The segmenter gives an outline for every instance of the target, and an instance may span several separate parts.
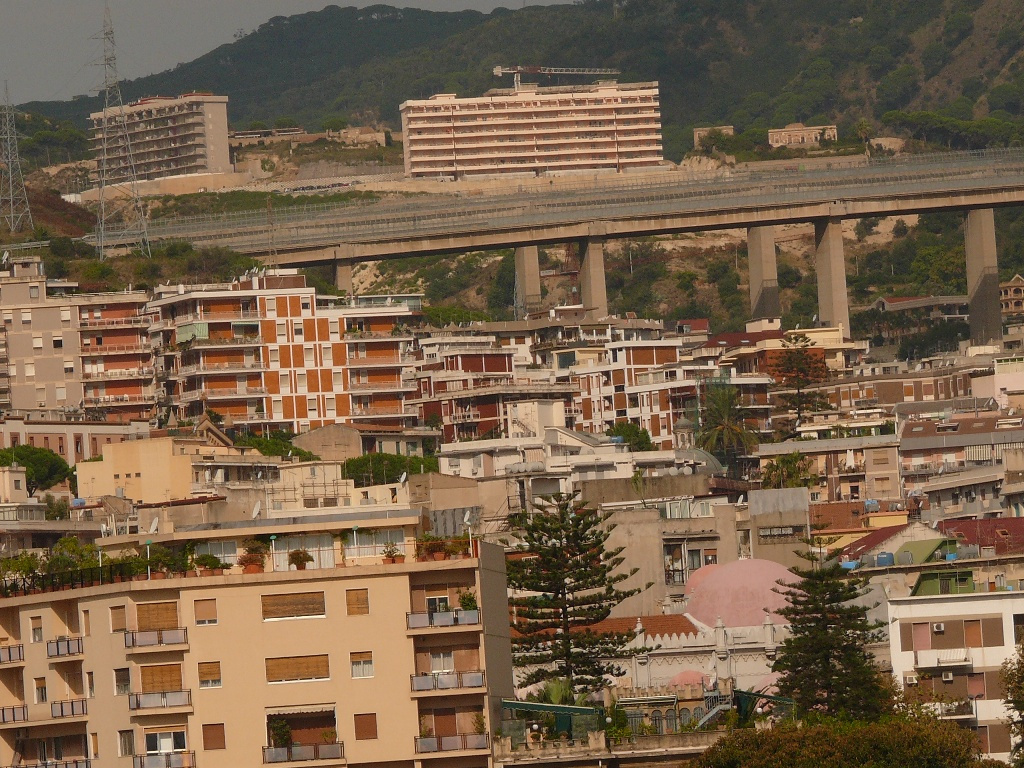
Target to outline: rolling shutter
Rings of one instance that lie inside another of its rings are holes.
[[[367,714],[354,714],[354,728],[356,740],[368,740],[377,738],[377,726],[375,713]]]
[[[205,750],[220,750],[226,748],[224,723],[219,724],[202,724],[203,744]]]
[[[323,679],[329,678],[329,663],[327,655],[271,658],[265,660],[267,682],[273,682],[300,680]]]
[[[217,604],[216,599],[196,599],[194,603],[195,620],[197,624],[211,624],[217,622]]]
[[[212,685],[221,683],[221,666],[219,661],[213,662],[200,662],[198,665],[198,677],[201,687],[204,682]]]
[[[171,601],[170,602],[148,603],[137,605],[137,621],[139,631],[150,631],[168,629],[174,629],[178,627],[177,602]]]
[[[111,632],[125,631],[127,627],[126,622],[126,612],[124,606],[115,606],[110,608],[110,616]]]
[[[348,589],[346,593],[347,611],[348,615],[364,615],[369,614],[368,589]]]
[[[307,592],[290,594],[262,595],[262,614],[264,620],[270,619],[307,616],[322,616],[326,613],[324,592]]]
[[[147,693],[182,690],[181,664],[166,664],[164,665],[153,665],[141,667],[142,692]]]

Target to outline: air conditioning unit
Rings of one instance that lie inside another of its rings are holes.
[[[944,623],[934,623],[932,626],[933,633],[943,633],[945,629]]]
[[[917,675],[907,675],[905,678],[905,684],[909,686],[918,684],[918,679]]]
[[[949,671],[942,673],[942,682],[953,682],[954,678],[953,672]]]

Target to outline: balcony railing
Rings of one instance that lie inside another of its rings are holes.
[[[35,762],[31,762],[21,763],[16,766],[11,766],[8,768],[91,768],[92,764],[91,759],[87,758],[74,758],[66,760],[49,760],[43,763]]]
[[[336,743],[304,744],[293,744],[288,747],[263,747],[263,764],[324,760],[337,760],[344,759],[344,743],[338,742]]]
[[[129,631],[124,633],[125,648],[142,648],[158,646],[187,644],[187,628],[175,628],[171,629],[140,631]]]
[[[973,702],[970,700],[960,700],[962,701],[944,702],[936,702],[930,705],[935,715],[940,718],[969,718],[975,715]]]
[[[53,658],[80,655],[84,652],[83,638],[79,637],[67,637],[48,641],[46,648],[48,658]]]
[[[5,664],[12,664],[24,662],[24,647],[21,643],[16,645],[0,646],[0,665]]]
[[[133,768],[192,768],[196,765],[194,752],[171,752],[165,753],[138,755],[133,757]]]
[[[665,569],[665,583],[669,586],[681,586],[685,584],[686,580],[686,570],[682,569]]]
[[[141,327],[148,326],[154,318],[148,315],[137,315],[139,316],[80,319],[80,324],[82,328],[125,327]]]
[[[267,390],[263,387],[237,387],[235,388],[208,388],[182,391],[179,396],[180,401],[185,402],[204,398],[208,399],[225,398],[232,399],[242,397],[247,397],[266,394]]]
[[[7,707],[0,707],[0,723],[9,723],[26,722],[28,719],[28,713],[27,706],[11,706]]]
[[[154,692],[144,693],[130,693],[129,698],[129,710],[160,709],[191,706],[191,690],[186,690]]]
[[[459,734],[450,736],[415,737],[415,753],[429,753],[468,750],[483,750],[489,748],[488,734]]]
[[[480,411],[473,409],[474,410],[460,411],[455,412],[450,415],[450,421],[453,423],[463,423],[479,421],[481,416]]]
[[[485,673],[481,671],[468,671],[464,672],[448,672],[424,674],[415,674],[411,676],[411,690],[415,692],[439,690],[452,690],[464,688],[479,688],[485,686]]]
[[[431,612],[413,612],[407,613],[407,628],[412,629],[435,627],[444,627],[474,625],[480,623],[479,610],[469,610],[455,609],[455,610]]]
[[[75,699],[73,700],[67,700],[51,702],[51,718],[57,718],[77,717],[86,715],[88,710],[86,699]]]
[[[138,368],[133,368],[113,369],[101,371],[86,371],[82,373],[83,380],[92,380],[103,379],[108,380],[115,379],[138,378],[147,378],[153,376],[155,372],[153,367],[142,367]]]
[[[250,335],[246,336],[238,336],[218,338],[192,339],[192,344],[197,347],[216,346],[247,346],[258,345],[262,343],[261,337],[257,335]]]

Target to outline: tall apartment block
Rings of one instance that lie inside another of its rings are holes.
[[[193,93],[175,97],[157,97],[145,98],[125,106],[124,121],[138,180],[145,180],[187,174],[229,172],[231,167],[228,139],[227,97],[203,93]],[[108,129],[106,177],[109,184],[130,179],[125,131],[118,126],[122,116],[111,111],[91,113],[93,150],[99,162],[103,162],[102,144],[104,128]]]
[[[517,89],[494,89],[477,98],[458,98],[453,94],[439,94],[425,100],[408,100],[401,105],[406,175],[412,177],[444,177],[459,178],[470,175],[562,173],[607,170],[620,172],[659,166],[663,160],[658,83],[619,83],[607,81],[588,86],[544,87],[524,83]]]

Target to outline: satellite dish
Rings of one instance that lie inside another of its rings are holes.
[[[157,532],[159,527],[159,518],[157,517],[153,519],[149,528],[149,534],[153,534]]]
[[[399,484],[405,484],[407,480],[408,474],[407,472],[403,472],[399,479]]]
[[[101,535],[101,537],[105,537],[107,534],[107,527],[106,523],[101,523],[100,529]]]
[[[255,519],[260,516],[261,506],[261,500],[257,500],[253,508],[251,518]]]

